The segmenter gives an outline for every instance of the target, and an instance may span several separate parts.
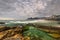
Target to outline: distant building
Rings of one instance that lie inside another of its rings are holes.
[[[52,20],[60,21],[60,15],[52,15],[51,17],[48,17],[45,19]]]

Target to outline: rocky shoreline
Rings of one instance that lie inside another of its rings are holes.
[[[22,33],[21,35],[22,29],[19,27],[10,27],[12,28],[8,27],[0,26],[0,40],[23,40]]]
[[[22,28],[17,26],[17,27],[5,27],[5,26],[0,26],[0,40],[30,40],[29,37],[26,38],[23,36],[23,31]],[[55,33],[55,34],[49,34],[58,39],[57,40],[60,40],[59,38],[60,38],[60,34]],[[54,31],[51,31],[49,30],[47,31],[46,29],[42,29],[42,30],[45,30],[46,32],[50,32],[53,33]],[[41,29],[41,28],[40,28]]]

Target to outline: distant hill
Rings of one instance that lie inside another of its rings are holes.
[[[53,15],[49,17],[39,17],[31,18],[33,17],[26,19],[29,20],[33,20],[42,19],[49,20],[53,20],[60,21],[60,15]]]
[[[47,17],[38,17],[32,18],[33,17],[26,19],[28,20],[36,20],[41,19],[45,19]]]

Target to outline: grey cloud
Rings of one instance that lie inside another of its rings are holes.
[[[14,10],[15,8],[10,5],[16,2],[17,1],[11,0],[0,0],[0,11],[4,11],[2,12],[8,11],[6,12]]]
[[[48,12],[48,15],[60,15],[60,0],[52,0],[52,1],[49,5],[46,11],[47,14]]]
[[[60,14],[59,11],[60,13],[60,8],[59,10],[60,4],[59,6],[60,2],[59,0],[0,0],[0,17],[12,18],[17,19],[25,19],[31,17],[36,17],[47,16],[57,13],[55,14]],[[58,11],[57,12],[57,10],[58,10]]]
[[[17,0],[0,0],[6,3],[11,3],[9,4],[17,2]]]

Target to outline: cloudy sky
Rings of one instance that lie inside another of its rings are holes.
[[[19,20],[26,19],[32,17],[39,17],[48,16],[56,14],[60,14],[60,7],[59,9],[60,5],[60,0],[0,0],[0,20]]]

